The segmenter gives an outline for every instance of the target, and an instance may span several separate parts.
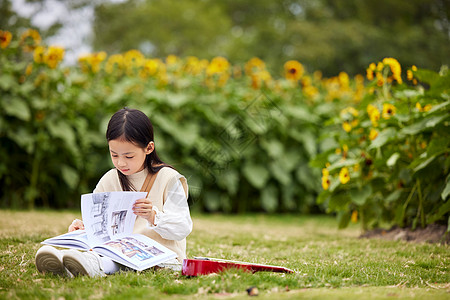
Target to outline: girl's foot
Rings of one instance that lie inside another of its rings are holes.
[[[95,253],[91,251],[83,252],[78,251],[74,250],[69,250],[64,253],[63,259],[62,257],[63,264],[74,276],[83,275],[94,277],[102,277],[106,276],[103,269],[100,257]]]
[[[35,257],[35,264],[38,270],[42,273],[51,273],[55,275],[73,277],[73,275],[67,270],[63,264],[63,252],[51,246],[45,245],[38,250]]]

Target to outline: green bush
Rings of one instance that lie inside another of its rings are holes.
[[[31,207],[36,206],[69,207],[78,205],[79,194],[91,191],[102,174],[111,167],[104,135],[107,122],[113,113],[124,106],[138,108],[148,114],[154,124],[156,148],[163,160],[172,165],[187,177],[190,184],[191,201],[198,207],[210,211],[242,212],[247,211],[309,211],[316,208],[315,197],[320,190],[320,172],[307,167],[308,161],[318,153],[316,138],[320,131],[322,121],[329,117],[330,108],[321,101],[319,91],[322,79],[309,76],[298,61],[287,64],[287,78],[276,80],[268,73],[263,62],[255,58],[243,66],[232,66],[226,59],[218,57],[209,62],[192,57],[182,59],[171,55],[164,61],[146,58],[136,50],[109,56],[102,52],[79,58],[79,66],[62,67],[63,48],[39,46],[38,32],[28,31],[1,50],[0,90],[2,95],[0,120],[1,124],[0,173],[2,207]]]
[[[449,221],[450,203],[448,199],[450,193],[449,158],[450,134],[449,126],[450,116],[450,74],[445,66],[439,73],[426,70],[419,70],[414,66],[406,72],[409,84],[404,84],[401,75],[401,67],[395,59],[387,58],[377,64],[371,64],[367,71],[367,78],[372,81],[368,86],[369,92],[360,103],[343,109],[340,114],[329,121],[329,131],[321,138],[334,140],[339,146],[337,149],[331,148],[317,156],[309,165],[323,168],[322,184],[324,189],[318,197],[318,202],[324,204],[329,212],[336,212],[340,220],[340,226],[345,227],[351,220],[356,221],[360,219],[364,228],[386,225],[410,226],[414,228],[419,225],[423,227],[430,223]]]
[[[269,74],[263,61],[255,57],[243,65],[231,65],[223,56],[207,61],[192,57],[181,58],[171,55],[164,60],[147,58],[135,50],[108,56],[104,51],[80,57],[78,66],[61,66],[64,49],[40,45],[39,33],[29,29],[21,37],[12,37],[5,31],[0,31],[0,143],[0,198],[2,207],[32,208],[36,206],[63,207],[77,207],[80,194],[92,191],[102,174],[112,167],[104,135],[109,118],[116,111],[125,106],[142,109],[154,123],[156,149],[163,160],[172,165],[189,179],[191,204],[196,208],[208,211],[240,212],[251,211],[284,212],[307,212],[325,211],[338,214],[342,228],[351,220],[360,222],[365,229],[386,223],[414,227],[448,220],[450,208],[448,197],[450,192],[449,175],[449,74],[444,66],[440,73],[414,68],[407,71],[407,83],[403,82],[401,67],[395,59],[388,58],[367,68],[367,83],[361,75],[352,79],[344,72],[333,78],[322,78],[320,72],[308,73],[298,61],[287,61],[278,79]],[[322,168],[322,188],[320,182]]]

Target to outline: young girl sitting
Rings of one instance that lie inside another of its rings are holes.
[[[136,201],[133,207],[133,211],[137,216],[133,232],[143,234],[153,239],[177,253],[177,258],[158,266],[167,267],[176,270],[181,270],[181,262],[186,256],[186,238],[192,230],[192,222],[187,201],[188,189],[186,179],[175,170],[163,162],[157,155],[154,142],[153,127],[149,119],[143,112],[134,109],[124,108],[115,113],[109,121],[106,136],[112,161],[115,167],[109,171],[101,178],[93,192],[93,193],[116,191],[140,191],[148,175],[156,176],[151,189],[147,197]],[[71,276],[84,275],[93,276],[105,276],[105,274],[112,274],[124,268],[119,264],[106,257],[102,257],[92,251],[83,252],[75,250],[59,250],[50,246],[43,246],[36,253],[35,261],[37,268],[40,272]],[[75,220],[69,227],[69,232],[79,229],[84,229],[83,221]]]

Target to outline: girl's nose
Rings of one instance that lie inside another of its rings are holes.
[[[117,164],[117,165],[122,167],[126,165],[125,161],[120,159],[118,159]]]

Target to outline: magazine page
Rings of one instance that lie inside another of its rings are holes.
[[[132,206],[136,200],[146,197],[147,193],[143,192],[106,192],[102,193],[94,193],[81,195],[81,207],[83,220],[89,243],[94,246],[98,245],[110,240],[117,234],[130,234],[132,233],[136,217],[132,210]]]
[[[105,256],[106,256],[119,263],[139,271],[152,267],[171,259],[176,258],[176,253],[153,240],[141,234],[123,235],[124,234],[117,236],[112,240],[93,248],[94,251]]]
[[[41,243],[44,244],[60,247],[76,249],[81,250],[88,250],[92,247],[89,246],[87,235],[85,230],[75,230],[77,231],[70,232],[51,238],[45,240]]]

